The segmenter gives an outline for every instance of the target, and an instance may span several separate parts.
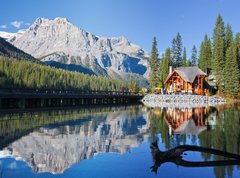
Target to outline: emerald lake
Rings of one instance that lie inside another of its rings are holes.
[[[156,165],[154,171],[152,166],[157,162],[152,149],[152,144],[157,142],[159,150],[164,151],[174,148],[180,145],[192,145],[210,148],[236,154],[240,154],[240,105],[224,105],[216,107],[200,108],[186,108],[182,109],[174,108],[148,108],[142,105],[131,105],[129,106],[123,106],[87,108],[69,108],[58,110],[51,110],[45,109],[41,111],[30,110],[26,111],[7,113],[0,112],[0,178],[46,178],[55,177],[68,178],[72,177],[81,178],[134,178],[149,177],[184,178],[188,177],[201,178],[238,178],[240,175],[240,162],[232,164],[227,164],[233,159],[212,154],[193,151],[186,151],[181,159],[191,163],[181,165],[181,162],[167,161]],[[202,167],[195,166],[190,162],[205,162],[216,161],[226,161],[227,165],[221,165]]]

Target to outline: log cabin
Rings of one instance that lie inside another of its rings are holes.
[[[205,89],[204,87],[206,75],[202,70],[197,67],[178,67],[180,68],[176,68],[173,72],[171,72],[167,78],[166,77],[165,83],[167,87],[167,92],[170,93],[187,93],[201,95],[205,95]]]

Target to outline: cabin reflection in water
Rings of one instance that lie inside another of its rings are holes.
[[[167,124],[169,128],[169,134],[181,134],[194,135],[198,134],[206,129],[208,128],[206,127],[214,126],[216,122],[216,117],[214,114],[210,115],[211,112],[209,108],[204,108],[198,107],[200,108],[186,108],[182,109],[174,108],[166,108],[166,114],[164,118],[164,119]]]

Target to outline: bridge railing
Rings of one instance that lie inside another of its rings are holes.
[[[130,92],[126,91],[97,91],[79,90],[75,89],[69,90],[51,89],[28,89],[10,88],[0,88],[0,94],[31,94],[36,95],[34,94],[55,95],[110,95],[133,96],[131,95],[137,96],[141,96],[141,94],[137,93]]]

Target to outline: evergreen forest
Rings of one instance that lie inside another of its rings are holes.
[[[76,89],[84,91],[122,91],[127,89],[127,85],[123,81],[111,79],[111,78],[92,75],[92,76],[75,72],[67,71],[62,69],[58,69],[38,63],[30,61],[24,60],[11,59],[7,57],[0,56],[0,88],[10,88],[33,89],[54,89],[67,90]]]
[[[191,50],[191,55],[189,59],[187,56],[186,49],[183,45],[181,34],[177,33],[176,37],[174,37],[171,43],[171,48],[167,48],[163,54],[159,57],[157,46],[157,42],[156,37],[153,38],[152,47],[149,62],[151,71],[150,74],[150,88],[153,89],[158,87],[165,88],[164,82],[169,73],[169,67],[170,65],[174,67],[197,66],[205,72],[209,76],[208,78],[209,82],[213,82],[217,89],[219,94],[235,98],[240,96],[240,33],[234,34],[230,24],[225,25],[222,17],[218,14],[212,36],[205,34],[199,50],[194,44]]]

